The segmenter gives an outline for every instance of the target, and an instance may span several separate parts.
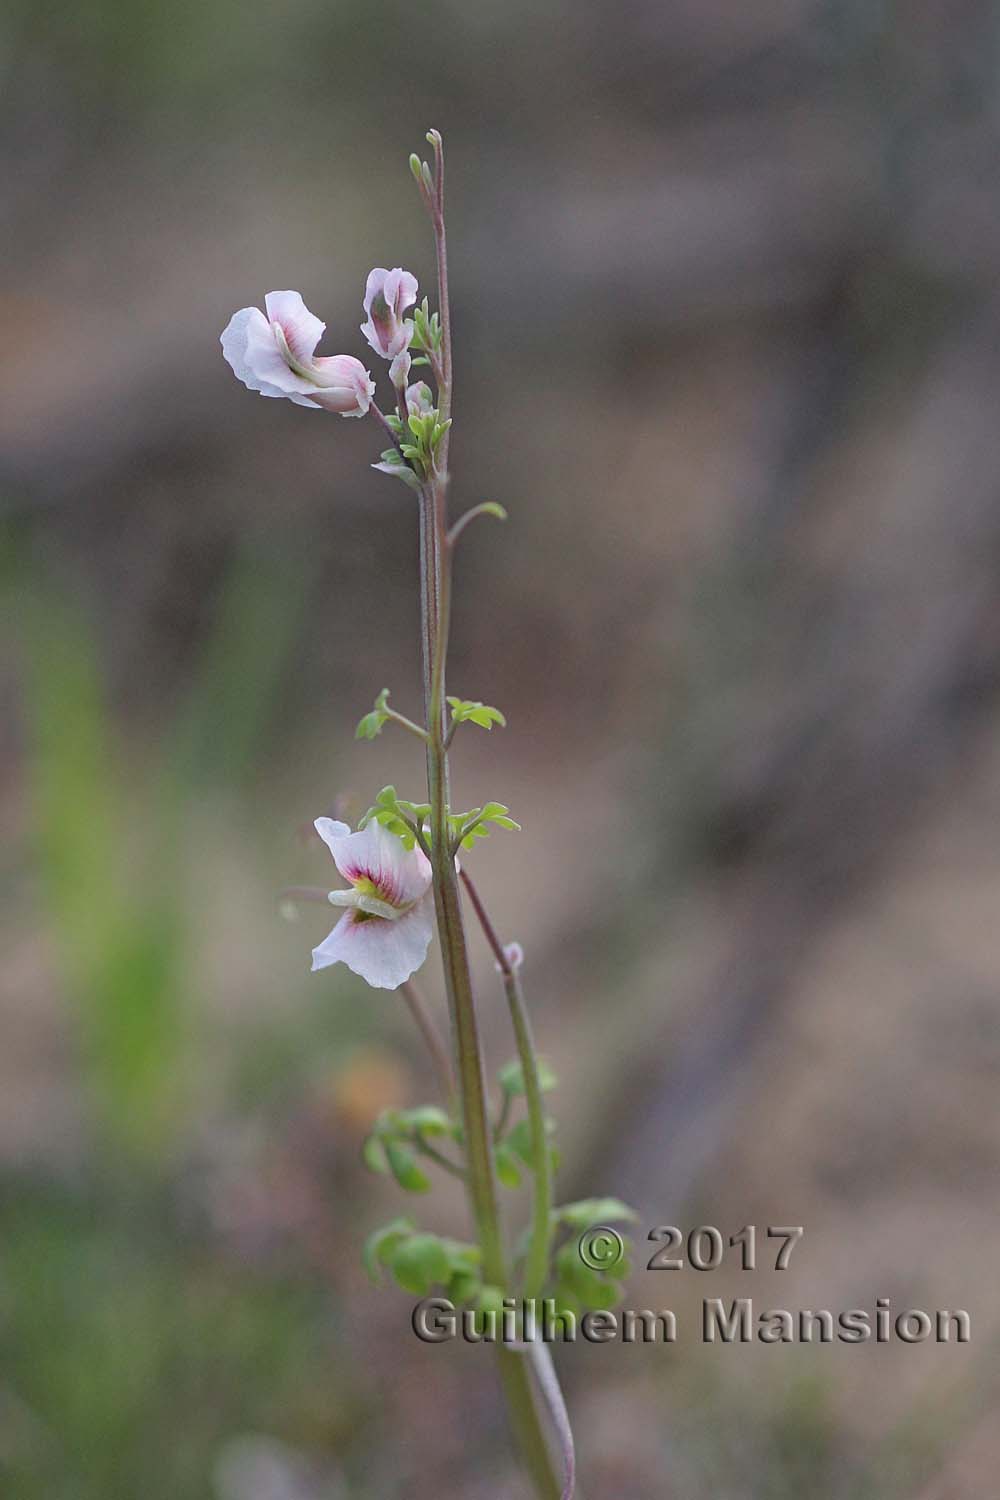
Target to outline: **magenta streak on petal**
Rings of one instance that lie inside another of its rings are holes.
[[[341,872],[350,882],[355,884],[360,880],[368,880],[375,889],[379,897],[391,905],[398,907],[402,905],[401,893],[391,873],[380,870],[352,866],[342,867]]]

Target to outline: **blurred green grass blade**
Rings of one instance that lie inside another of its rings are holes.
[[[303,627],[311,584],[318,572],[318,560],[311,561],[296,552],[264,551],[255,545],[236,560],[222,591],[217,620],[193,685],[165,751],[165,775],[181,795],[194,786],[207,783],[225,786],[230,792],[244,789],[258,766],[268,733],[277,720],[282,688],[288,666]]]
[[[84,1063],[97,1114],[120,1145],[146,1153],[162,1151],[172,1131],[180,1082],[181,1023],[179,974],[181,938],[176,891],[157,869],[156,850],[145,845],[141,828],[130,836],[128,792],[118,769],[92,624],[62,593],[36,586],[21,611],[29,779],[38,863],[57,938],[67,990],[77,1006]]]

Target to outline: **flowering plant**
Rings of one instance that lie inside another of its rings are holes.
[[[431,1188],[425,1165],[457,1174],[466,1186],[477,1238],[467,1245],[418,1229],[409,1218],[399,1218],[370,1235],[364,1257],[373,1276],[385,1265],[405,1291],[424,1296],[437,1286],[485,1321],[517,1290],[524,1310],[549,1297],[559,1317],[614,1305],[626,1264],[597,1269],[578,1254],[573,1235],[599,1219],[630,1218],[630,1211],[613,1198],[556,1206],[552,1195],[556,1158],[543,1096],[556,1082],[537,1056],[522,988],[520,946],[501,942],[460,855],[496,829],[518,830],[506,806],[493,800],[463,813],[451,809],[448,753],[461,727],[506,725],[498,708],[446,694],[452,564],[457,542],[468,525],[481,516],[506,517],[494,501],[476,505],[450,523],[448,499],[453,374],[444,205],[444,158],[440,133],[430,131],[434,165],[412,156],[409,164],[434,230],[439,307],[417,302],[418,280],[404,268],[373,268],[365,285],[363,333],[374,354],[388,363],[394,407],[382,411],[370,372],[352,355],[316,356],[324,325],[293,291],[270,292],[264,307],[237,311],[221,337],[224,355],[242,383],[261,394],[348,416],[374,416],[388,442],[374,468],[400,479],[415,493],[419,516],[424,723],[415,723],[391,707],[384,688],[357,727],[358,738],[373,739],[391,722],[420,739],[427,755],[427,801],[413,803],[386,786],[353,832],[347,824],[321,816],[314,824],[347,887],[295,893],[343,908],[342,917],[311,955],[314,971],[341,962],[375,988],[401,991],[432,1054],[442,1087],[440,1104],[381,1114],[364,1149],[370,1169],[392,1175],[403,1190],[419,1194]],[[497,1344],[501,1380],[518,1446],[539,1497],[573,1497],[575,1462],[571,1429],[548,1347],[531,1336],[526,1316],[517,1342]],[[493,954],[506,994],[518,1057],[498,1075],[499,1107],[490,1110],[468,955],[463,892]],[[424,963],[435,929],[439,939],[450,1022],[451,1048],[444,1047],[412,976]],[[517,1187],[525,1168],[532,1176],[532,1217],[514,1255],[508,1254],[499,1207],[499,1187]],[[408,379],[414,364],[425,368],[433,384]],[[545,1420],[557,1439],[561,1463],[554,1463]]]

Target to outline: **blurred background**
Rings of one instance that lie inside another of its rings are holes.
[[[359,1163],[360,1142],[381,1107],[430,1100],[434,1084],[400,1003],[340,969],[309,975],[309,951],[331,924],[318,907],[281,919],[282,887],[326,882],[331,868],[310,819],[335,807],[357,815],[386,781],[420,795],[420,751],[392,732],[359,747],[352,728],[383,685],[402,711],[419,711],[415,511],[406,489],[371,472],[378,432],[248,394],[223,364],[217,338],[232,311],[290,285],[330,326],[324,350],[365,354],[358,328],[367,269],[404,264],[431,290],[432,247],[405,161],[433,124],[448,143],[457,390],[453,501],[501,500],[510,523],[478,522],[461,546],[450,689],[504,709],[507,731],[465,731],[455,758],[456,804],[503,799],[524,825],[468,856],[497,925],[527,950],[526,982],[543,1051],[560,1078],[561,1197],[616,1193],[641,1213],[630,1307],[674,1307],[683,1331],[674,1349],[579,1345],[559,1353],[590,1498],[983,1500],[999,1464],[997,1230],[1000,732],[1000,8],[986,0],[608,0],[249,3],[229,0],[9,0],[3,17],[2,578],[3,966],[0,1061],[0,1490],[12,1500],[519,1500],[490,1363],[478,1348],[419,1345],[404,1292],[369,1286],[359,1260],[365,1234],[398,1212],[465,1234],[459,1194],[409,1201]],[[697,1336],[700,1299],[747,1295],[766,1306],[967,1308],[971,1346],[704,1347]],[[788,1272],[646,1273],[647,1228],[804,1224]],[[476,939],[477,976],[491,1069],[512,1053],[493,965]],[[422,980],[438,1015],[443,1004],[434,953]]]

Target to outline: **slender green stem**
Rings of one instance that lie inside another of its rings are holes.
[[[483,502],[466,511],[452,526],[448,534],[449,545],[453,547],[456,542],[467,526],[474,520],[483,515],[488,515],[496,519],[506,519],[506,512],[494,502]]]
[[[418,1131],[415,1138],[415,1144],[421,1153],[454,1176],[464,1180],[466,1175],[463,1168],[432,1146],[426,1138]]]
[[[431,805],[431,854],[433,890],[451,1020],[462,1111],[470,1195],[482,1250],[484,1279],[503,1288],[506,1272],[497,1205],[491,1131],[488,1119],[482,1057],[454,859],[450,847],[448,820],[448,768],[443,729],[444,652],[446,633],[442,601],[447,591],[447,560],[443,558],[442,540],[437,521],[442,508],[433,488],[426,486],[421,496],[421,514],[424,543],[421,550],[427,572],[423,594],[437,603],[439,613],[424,638],[432,642],[432,657],[426,713],[428,799]]]
[[[432,885],[451,1024],[463,1123],[467,1188],[480,1242],[483,1280],[506,1291],[507,1267],[498,1209],[492,1135],[488,1113],[483,1063],[455,861],[450,845],[449,814],[449,776],[445,714],[445,674],[450,612],[451,552],[447,537],[448,429],[439,448],[435,470],[420,488],[421,629],[428,794],[430,817]],[[541,1500],[558,1500],[560,1487],[535,1401],[528,1366],[523,1357],[501,1346],[498,1351],[501,1376],[514,1434]],[[451,332],[443,206],[443,152],[439,133],[430,131],[436,162],[435,190],[430,206],[436,246],[440,316],[443,335],[438,387],[438,405],[443,420],[450,415],[452,400]]]
[[[500,1110],[494,1126],[494,1143],[499,1142],[505,1132],[512,1102],[512,1097],[510,1093],[505,1091],[503,1097]]]
[[[463,869],[461,878],[502,975],[521,1065],[532,1145],[531,1149],[534,1184],[532,1226],[524,1270],[523,1295],[526,1300],[541,1299],[548,1273],[552,1238],[553,1175],[545,1122],[545,1111],[532,1029],[523,994],[518,966],[511,962],[494,928],[479,894],[468,873]]]
[[[426,731],[405,716],[386,706],[384,712],[388,718],[402,727],[425,743],[427,737]]]

